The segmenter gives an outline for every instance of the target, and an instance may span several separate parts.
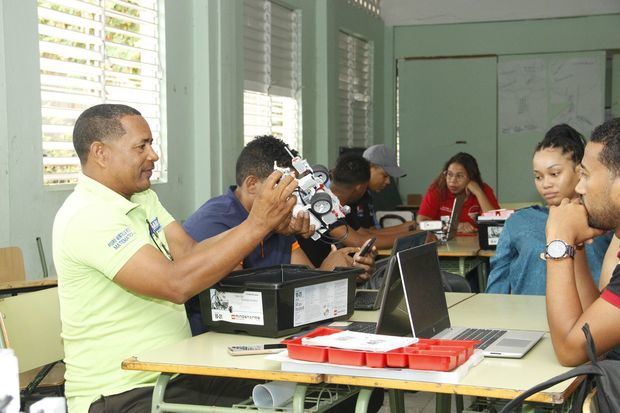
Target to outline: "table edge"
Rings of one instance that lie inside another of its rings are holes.
[[[390,389],[423,391],[426,392],[498,398],[511,400],[520,395],[523,391],[508,389],[501,389],[495,388],[456,384],[426,382],[376,378],[353,376],[326,374],[324,378],[325,383],[372,387]],[[533,395],[525,400],[552,404],[561,404],[565,402],[576,389],[583,379],[577,376],[573,381],[563,392],[552,392],[542,391]]]
[[[238,378],[271,380],[292,381],[300,383],[316,384],[323,382],[323,374],[317,373],[303,373],[276,371],[272,371],[219,367],[212,367],[191,365],[164,363],[143,362],[134,357],[122,361],[121,368],[125,370],[147,371],[163,373],[202,375]]]

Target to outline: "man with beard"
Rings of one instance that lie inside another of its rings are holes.
[[[587,145],[581,164],[580,180],[575,190],[581,197],[581,202],[564,199],[559,206],[551,208],[546,228],[547,246],[541,256],[547,263],[547,314],[553,346],[558,360],[565,366],[578,365],[588,360],[582,326],[588,323],[599,354],[603,354],[620,344],[620,265],[617,264],[608,285],[600,292],[589,273],[582,245],[607,230],[614,230],[617,238],[620,233],[620,117],[601,124],[594,130],[591,140]]]

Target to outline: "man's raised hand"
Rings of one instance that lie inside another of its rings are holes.
[[[248,218],[256,227],[266,232],[270,232],[276,228],[284,221],[289,219],[296,201],[293,191],[297,188],[297,180],[289,175],[283,176],[280,171],[275,171],[266,179],[261,191],[254,202]]]

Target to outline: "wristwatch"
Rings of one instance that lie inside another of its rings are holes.
[[[548,259],[557,260],[568,258],[573,258],[575,254],[575,247],[571,245],[568,245],[565,241],[561,240],[551,240],[546,246],[544,252],[540,253],[540,258],[544,260]]]

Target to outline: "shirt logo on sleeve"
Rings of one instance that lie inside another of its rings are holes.
[[[155,217],[149,224],[150,226],[151,234],[156,234],[161,231],[161,226],[159,222],[157,217]]]
[[[108,242],[108,246],[115,250],[117,250],[122,246],[128,242],[135,234],[131,228],[128,227],[123,230],[117,234]]]

